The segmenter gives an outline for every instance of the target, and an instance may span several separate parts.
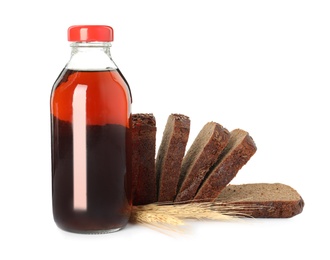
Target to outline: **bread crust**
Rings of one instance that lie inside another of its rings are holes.
[[[240,169],[244,166],[255,153],[257,148],[252,138],[249,133],[240,129],[236,129],[231,131],[228,145],[226,147],[215,164],[210,170],[206,178],[200,187],[195,197],[194,196],[194,201],[211,201],[215,200],[220,193],[226,186],[236,175]]]
[[[208,122],[201,130],[188,151],[183,160],[177,194],[174,202],[187,202],[193,200],[199,187],[210,168],[216,161],[222,151],[228,143],[229,139],[229,131],[221,125],[215,122]]]
[[[157,190],[156,177],[155,164],[156,130],[156,121],[154,115],[149,113],[132,114],[132,183],[133,205],[142,205],[155,202],[157,201]]]
[[[239,212],[255,218],[290,218],[301,213],[304,207],[304,201],[300,194],[293,188],[287,185],[279,183],[255,183],[251,184],[229,185],[220,193],[216,201],[229,205],[244,206],[239,209]]]
[[[181,166],[185,151],[188,140],[190,129],[190,120],[187,116],[180,114],[171,114],[168,118],[163,135],[163,137],[157,154],[156,161],[156,172],[158,187],[158,202],[173,202],[177,191],[177,184],[178,184]]]

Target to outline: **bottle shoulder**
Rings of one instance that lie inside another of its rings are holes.
[[[119,68],[117,66],[109,54],[105,51],[101,49],[97,48],[94,49],[92,48],[81,51],[75,52],[71,55],[71,56],[67,64],[66,65],[66,69],[72,70],[85,71],[92,71],[111,70],[115,70]]]

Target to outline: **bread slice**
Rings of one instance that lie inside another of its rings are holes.
[[[213,165],[199,189],[193,201],[213,201],[233,178],[235,177],[237,173],[249,160],[253,156],[257,149],[257,148],[253,140],[250,136],[248,132],[240,129],[236,129],[230,132],[230,138],[228,144],[220,156],[217,162]]]
[[[180,176],[177,195],[175,201],[180,202],[189,201],[193,200],[200,185],[209,169],[217,160],[220,154],[227,144],[229,140],[229,131],[218,123],[214,122],[207,122],[198,134],[183,160]]]
[[[304,201],[297,191],[291,187],[287,185],[279,183],[255,183],[251,184],[229,185],[221,192],[216,201],[230,205],[242,205],[243,207],[239,209],[240,212],[256,218],[290,218],[302,212],[304,205]]]
[[[150,113],[141,113],[137,114],[132,114],[132,179],[133,205],[142,205],[155,202],[157,201],[156,170],[155,172],[156,127],[156,121],[154,115]]]
[[[190,120],[187,116],[180,114],[171,114],[168,118],[163,134],[162,140],[160,145],[158,151],[156,159],[156,172],[158,187],[158,202],[172,202],[174,199],[176,194],[182,161],[184,156],[190,130]]]

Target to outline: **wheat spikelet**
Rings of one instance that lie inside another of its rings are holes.
[[[247,212],[253,208],[253,206],[249,206],[237,204],[226,204],[217,201],[213,202],[180,203],[154,203],[146,205],[137,206],[133,206],[130,223],[143,224],[153,228],[180,231],[179,227],[185,225],[184,220],[188,219],[197,220],[209,220],[226,221],[239,218],[240,217],[250,217]]]

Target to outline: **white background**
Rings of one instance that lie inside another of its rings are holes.
[[[327,182],[329,178],[330,120],[329,88],[330,56],[330,3],[326,1],[281,0],[271,1],[182,1],[178,0],[154,1],[111,1],[27,1],[1,1],[0,8],[0,112],[1,124],[0,147],[1,151],[0,172],[0,234],[1,240],[0,259],[124,259],[236,259],[330,259],[329,246],[329,191]],[[67,233],[58,229],[52,220],[51,201],[49,98],[53,83],[69,58],[70,50],[66,37],[66,29],[73,24],[106,24],[114,27],[115,37],[112,49],[113,58],[130,84],[133,95],[133,112],[154,112],[158,125],[157,142],[158,146],[169,113],[183,113],[191,118],[190,144],[204,124],[209,121],[216,121],[230,130],[241,128],[249,132],[257,144],[258,151],[231,183],[278,182],[290,185],[300,193],[306,204],[303,213],[290,219],[253,219],[237,222],[189,222],[189,234],[168,236],[143,226],[129,225],[124,230],[112,234],[91,236]]]

